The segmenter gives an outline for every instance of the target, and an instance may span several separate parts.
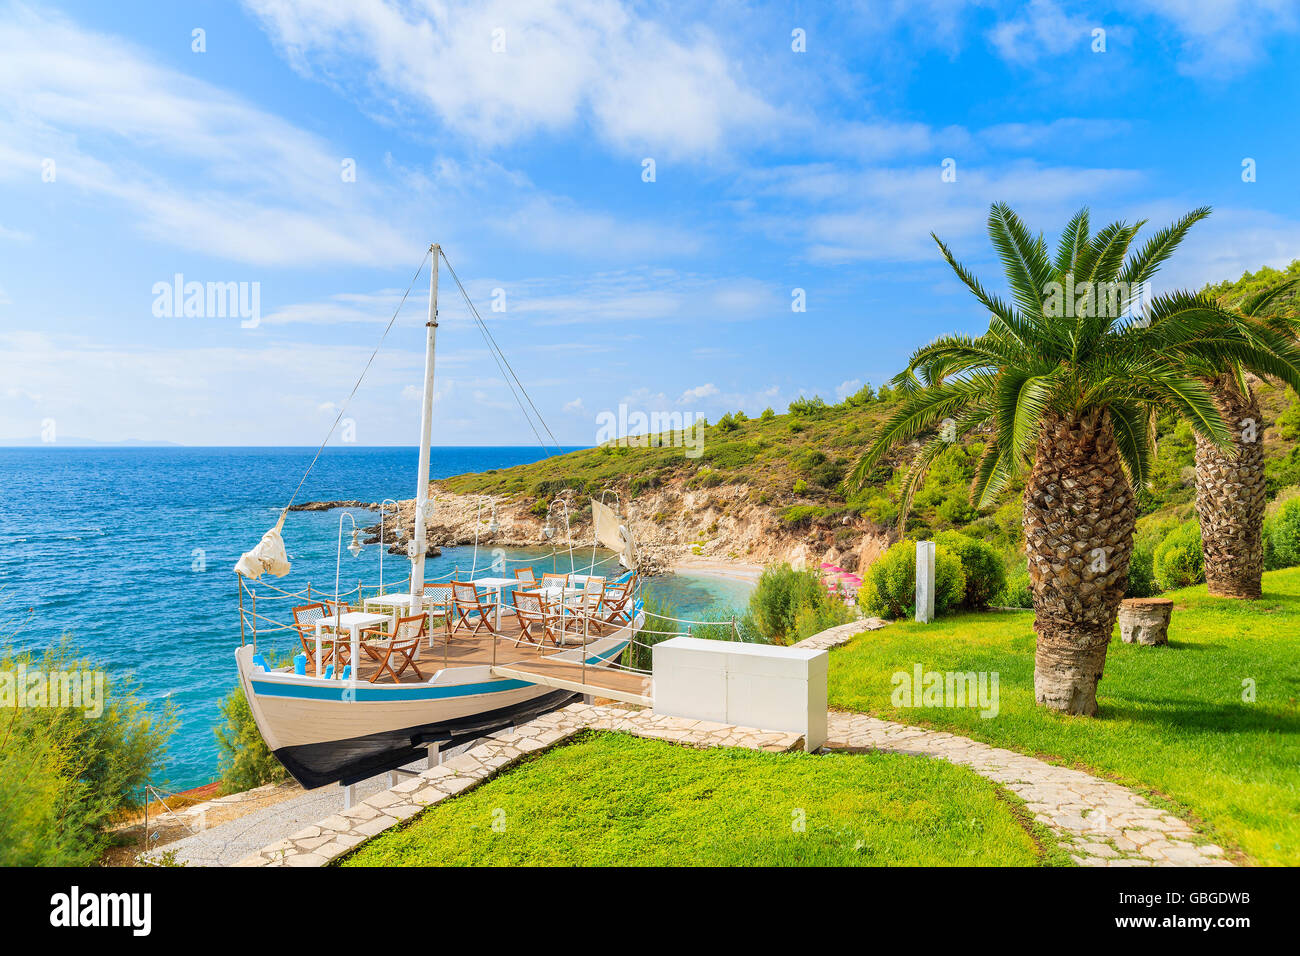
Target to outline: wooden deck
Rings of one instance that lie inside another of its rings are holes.
[[[648,675],[607,667],[588,665],[584,668],[580,662],[568,661],[542,656],[492,666],[493,676],[523,680],[542,685],[645,706],[653,706],[651,679]]]
[[[499,632],[495,638],[484,629],[472,636],[469,629],[460,629],[447,642],[444,631],[435,631],[432,647],[423,642],[416,663],[425,681],[445,666],[491,665],[493,675],[645,706],[652,705],[649,677],[614,667],[587,665],[584,669],[580,662],[556,659],[554,655],[564,650],[575,651],[579,645],[559,647],[549,643],[542,647],[526,642],[516,643],[521,633],[517,622],[503,617]],[[362,651],[358,677],[368,682],[380,666]],[[404,685],[423,682],[409,666],[402,675],[400,683]],[[385,673],[375,684],[390,685],[394,683],[391,674]],[[601,638],[616,636],[616,631],[610,628]],[[308,662],[308,673],[314,673],[314,662]],[[392,663],[395,668],[400,665],[396,657]]]

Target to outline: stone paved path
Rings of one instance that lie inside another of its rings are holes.
[[[1222,849],[1199,838],[1190,825],[1119,784],[950,733],[908,726],[853,713],[830,711],[826,750],[881,751],[944,759],[969,768],[1023,799],[1033,818],[1051,830],[1076,863],[1086,866],[1231,866]],[[241,866],[321,866],[431,805],[486,781],[530,753],[549,748],[587,729],[614,730],[701,747],[734,746],[780,752],[803,748],[803,736],[658,715],[651,711],[573,704],[508,731],[494,733],[480,745],[435,767],[264,848],[237,863]],[[885,626],[883,620],[867,619],[829,629],[800,642],[799,646],[828,650],[842,645],[858,634]]]
[[[877,750],[945,759],[968,767],[1022,798],[1037,821],[1051,829],[1077,864],[1089,866],[1231,866],[1222,848],[1201,840],[1187,823],[1156,807],[1124,786],[1076,770],[1055,766],[1034,758],[951,734],[881,720],[864,715],[830,710],[826,750]],[[841,646],[866,629],[873,630],[886,625],[877,618],[833,627],[801,642],[797,646],[830,649]]]
[[[1022,798],[1035,819],[1055,832],[1062,845],[1081,866],[1231,866],[1220,847],[1201,841],[1187,823],[1148,803],[1146,799],[1124,787],[1077,770],[1055,766],[1037,759],[949,733],[907,726],[858,714],[830,711],[826,749],[875,750],[933,757],[964,765]]]
[[[755,730],[707,721],[670,717],[612,707],[572,704],[516,728],[491,734],[483,743],[393,787],[268,846],[240,861],[237,866],[321,866],[344,854],[361,843],[438,802],[488,780],[529,754],[555,745],[587,729],[624,731],[643,737],[702,747],[733,746],[780,752],[803,749],[803,738],[801,734]]]

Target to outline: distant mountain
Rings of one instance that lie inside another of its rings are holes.
[[[164,441],[153,441],[134,439],[112,442],[100,441],[87,438],[71,437],[59,439],[53,443],[45,442],[38,438],[0,439],[0,447],[47,447],[51,448],[70,447],[183,447],[179,443]]]

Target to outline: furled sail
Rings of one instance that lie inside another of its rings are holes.
[[[287,512],[282,511],[276,525],[265,533],[257,546],[242,555],[234,569],[239,574],[247,578],[257,579],[265,572],[277,577],[282,577],[290,571],[290,564],[281,533]]]
[[[597,543],[618,553],[620,562],[623,567],[633,570],[637,567],[637,561],[635,544],[627,524],[623,522],[614,510],[594,499],[591,503]]]

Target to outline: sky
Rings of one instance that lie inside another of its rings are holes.
[[[932,230],[992,288],[1004,286],[984,227],[990,203],[1005,200],[1051,241],[1076,207],[1090,205],[1093,223],[1148,218],[1152,230],[1205,203],[1215,207],[1156,278],[1156,290],[1199,286],[1300,257],[1300,191],[1297,187],[1300,3],[1283,0],[1128,0],[1125,4],[924,0],[850,3],[624,3],[617,0],[308,0],[19,4],[0,3],[0,439],[148,440],[197,445],[317,445],[331,427],[432,242],[438,242],[559,444],[594,445],[604,414],[782,410],[799,395],[836,399],[896,374],[913,350],[941,333],[982,331],[988,320],[937,254]],[[433,444],[530,444],[536,440],[443,266]],[[334,439],[365,445],[417,443],[428,287],[427,269],[400,310]],[[243,293],[243,311],[221,309],[223,290]]]

